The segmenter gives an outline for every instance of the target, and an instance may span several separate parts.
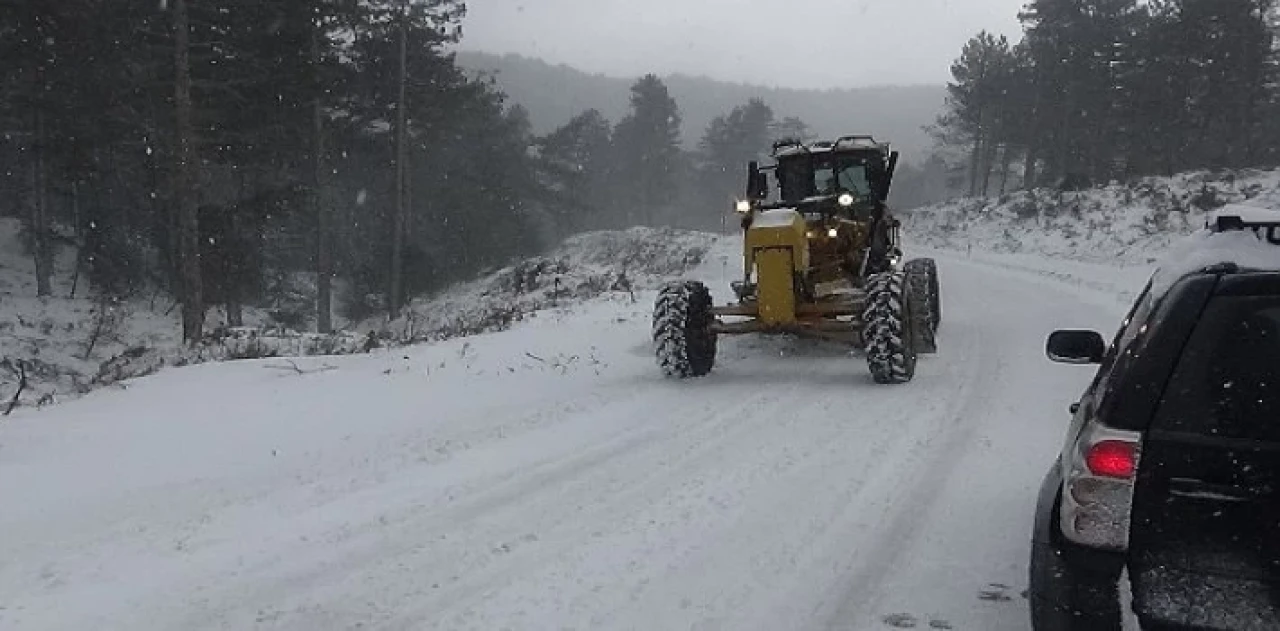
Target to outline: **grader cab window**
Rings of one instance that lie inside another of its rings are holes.
[[[779,163],[777,174],[780,187],[780,195],[782,200],[788,202],[799,201],[812,195],[813,185],[812,165],[807,159],[803,158],[792,158]]]
[[[855,193],[859,198],[865,198],[871,195],[871,186],[868,177],[866,165],[858,164],[846,164],[839,170],[838,185],[840,191],[847,191]]]
[[[820,195],[831,195],[837,192],[839,185],[839,180],[836,169],[832,166],[828,165],[815,168],[813,193]]]
[[[808,197],[833,195],[843,192],[852,192],[863,200],[873,196],[872,175],[865,159],[857,156],[797,156],[781,162],[778,171],[783,201],[800,201]]]

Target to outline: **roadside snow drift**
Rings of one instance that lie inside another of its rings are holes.
[[[73,251],[64,248],[54,278],[54,296],[36,299],[34,267],[20,242],[18,220],[0,219],[0,403],[8,405],[24,372],[27,380],[18,403],[26,407],[60,402],[169,367],[251,358],[358,354],[379,346],[393,346],[503,330],[539,310],[576,304],[609,293],[630,295],[699,264],[717,237],[703,233],[665,229],[636,228],[628,231],[589,233],[573,237],[547,255],[523,261],[437,295],[414,301],[403,318],[389,324],[381,316],[357,323],[340,323],[346,330],[333,335],[315,335],[271,326],[266,308],[246,309],[247,328],[225,329],[216,309],[210,309],[210,334],[194,349],[181,346],[179,318],[171,303],[155,295],[124,300],[105,300],[92,295],[84,278],[75,278]]]
[[[1037,190],[1019,192],[995,199],[962,199],[905,213],[906,232],[918,243],[932,247],[976,253],[1020,254],[1112,266],[1150,267],[1173,244],[1204,226],[1207,214],[1228,204],[1246,202],[1257,207],[1280,208],[1280,171],[1243,171],[1218,173],[1194,172],[1170,178],[1147,178],[1132,184],[1077,191]]]

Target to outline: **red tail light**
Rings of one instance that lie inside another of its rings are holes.
[[[1088,451],[1085,457],[1087,467],[1091,473],[1097,476],[1124,479],[1132,478],[1135,472],[1137,455],[1137,444],[1125,441],[1107,440],[1094,444]]]

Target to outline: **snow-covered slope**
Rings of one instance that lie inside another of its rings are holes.
[[[949,628],[993,631],[1026,629],[1025,577],[1035,493],[1067,427],[1067,409],[1091,374],[1088,369],[1050,366],[1042,357],[1044,335],[1058,326],[1114,327],[1123,309],[1109,296],[959,259],[941,261],[947,314],[940,355],[923,359],[917,381],[904,387],[875,386],[861,358],[829,346],[759,338],[725,339],[716,372],[707,379],[677,384],[660,378],[648,339],[652,290],[610,291],[577,306],[556,305],[499,332],[352,357],[245,361],[172,370],[46,410],[19,410],[0,432],[0,629],[361,628],[466,629],[806,629]],[[737,260],[737,241],[729,239],[707,252],[697,272],[723,300]]]
[[[487,275],[473,282],[460,284],[440,294],[413,301],[404,317],[390,324],[380,317],[355,325],[356,330],[376,332],[382,337],[403,342],[431,341],[478,333],[504,330],[512,324],[541,310],[579,303],[602,295],[619,293],[633,295],[635,291],[654,288],[700,264],[717,237],[709,233],[661,228],[636,227],[625,231],[590,232],[572,237],[546,255],[529,259]]]
[[[1169,178],[1149,178],[1130,184],[1078,191],[1035,190],[1015,193],[995,200],[964,199],[905,213],[906,232],[919,244],[981,255],[992,254],[1019,254],[1122,267],[1151,265],[1173,244],[1204,225],[1206,213],[1229,203],[1247,201],[1265,207],[1280,208],[1280,171],[1243,171],[1218,173],[1196,172]]]
[[[29,405],[72,397],[88,390],[101,362],[136,345],[161,346],[174,344],[178,336],[177,315],[168,312],[170,304],[153,304],[146,297],[128,301],[100,301],[92,296],[87,279],[74,275],[75,252],[69,248],[61,248],[55,258],[55,272],[52,277],[52,297],[37,298],[34,263],[20,239],[20,221],[12,218],[0,218],[0,363],[8,362],[0,368],[0,399],[6,405],[11,398],[19,380],[16,363],[21,360],[28,375],[28,384],[21,401]]]
[[[106,302],[94,297],[85,278],[74,279],[74,251],[66,247],[60,253],[52,297],[36,298],[34,264],[19,241],[19,221],[0,218],[0,405],[8,402],[19,385],[18,361],[28,380],[19,404],[29,406],[58,402],[164,368],[245,357],[356,354],[376,345],[393,346],[501,330],[543,309],[580,303],[607,294],[631,294],[700,263],[716,237],[704,233],[642,228],[621,232],[598,232],[575,236],[547,255],[522,262],[431,297],[414,301],[404,318],[390,324],[378,316],[363,322],[339,323],[348,330],[335,336],[308,335],[272,326],[266,309],[246,308],[247,330],[216,330],[224,324],[219,309],[210,309],[208,326],[215,330],[204,343],[193,349],[181,347],[178,312],[168,300],[145,296]],[[73,278],[78,290],[72,297]]]

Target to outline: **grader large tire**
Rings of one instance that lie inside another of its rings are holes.
[[[711,294],[704,284],[694,281],[682,281],[667,284],[659,293],[655,306],[652,333],[656,348],[657,361],[664,375],[668,377],[682,379],[705,376],[710,373],[715,363],[717,348],[716,335],[710,330],[714,320]]]
[[[908,276],[914,278],[914,282],[924,286],[916,291],[928,296],[928,312],[930,317],[931,327],[935,333],[940,328],[942,321],[942,314],[940,284],[936,262],[928,257],[909,261],[905,264],[904,269]]]
[[[937,332],[939,324],[940,309],[937,280],[936,267],[932,259],[918,259],[907,262],[904,269],[907,297],[911,307],[915,349],[922,354],[932,354],[937,352]]]
[[[875,382],[881,384],[900,384],[910,382],[914,377],[918,356],[915,346],[914,319],[911,312],[913,306],[906,290],[904,272],[891,272],[869,276],[865,285],[867,294],[863,318],[864,325],[863,338],[868,366]]]

